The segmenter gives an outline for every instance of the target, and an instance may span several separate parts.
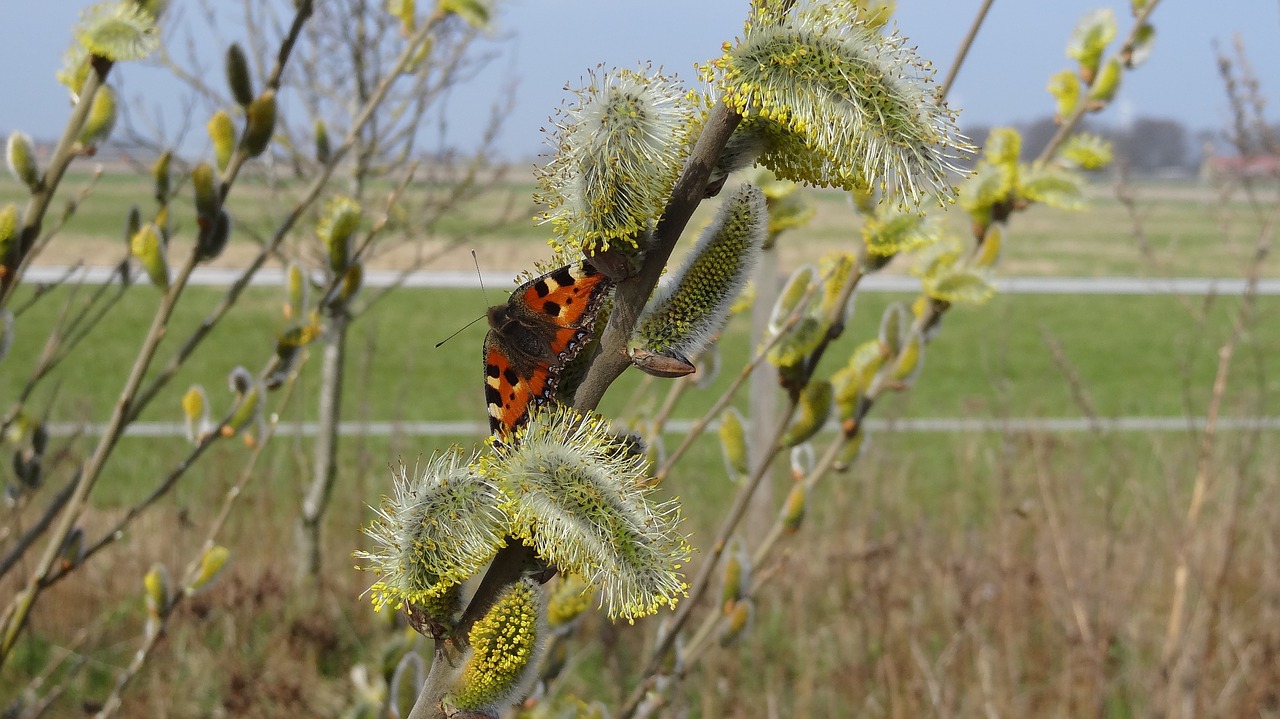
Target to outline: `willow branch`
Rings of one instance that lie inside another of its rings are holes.
[[[667,262],[692,214],[705,197],[707,180],[725,145],[742,118],[721,103],[713,109],[664,210],[644,259],[641,269],[636,276],[619,283],[615,291],[614,304],[607,326],[601,337],[601,353],[589,370],[575,396],[575,407],[580,410],[594,410],[608,388],[630,364],[624,350],[640,314],[657,283]]]
[[[1035,162],[1044,162],[1051,158],[1056,151],[1079,124],[1085,114],[1091,111],[1089,104],[1081,98],[1071,115],[1060,124],[1057,131],[1038,156]],[[1118,54],[1122,55],[1133,50],[1136,43],[1140,29],[1145,26],[1148,19],[1160,0],[1148,0],[1136,18]]]
[[[945,99],[955,81],[980,28],[984,22],[987,14],[995,0],[984,0],[958,50],[945,79],[939,89],[939,97]]]

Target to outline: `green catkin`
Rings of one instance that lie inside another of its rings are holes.
[[[684,264],[657,294],[636,326],[631,345],[657,353],[684,358],[692,357],[703,351],[727,321],[730,308],[748,281],[764,242],[768,219],[763,192],[751,185],[743,184],[729,197],[713,222],[704,233]]]

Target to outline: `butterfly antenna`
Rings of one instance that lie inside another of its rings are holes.
[[[469,322],[461,328],[450,335],[435,345],[435,348],[439,348],[448,341],[462,332],[486,316],[487,315],[483,315],[476,318]]]
[[[487,299],[487,293],[484,286],[482,274],[478,262],[477,252],[472,248],[471,252],[477,273],[478,280],[482,291],[482,296],[484,299],[486,307],[490,305]]]
[[[483,315],[471,321],[435,345],[435,348],[439,348],[448,341],[487,315]],[[478,262],[477,252],[473,248],[471,252],[476,269],[482,292],[487,306],[487,294],[484,289],[483,281]]]

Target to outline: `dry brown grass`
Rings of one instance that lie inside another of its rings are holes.
[[[912,446],[932,440],[922,435],[877,436],[855,470],[823,483],[805,525],[776,562],[755,570],[764,579],[753,629],[733,648],[713,651],[695,668],[682,695],[693,717],[1177,716],[1193,705],[1197,716],[1269,716],[1280,710],[1280,446],[1270,434],[1222,433],[1211,461],[1211,489],[1192,543],[1188,629],[1167,668],[1162,659],[1179,539],[1191,491],[1199,434],[1105,435],[1010,435],[997,444],[978,436],[956,443],[948,475],[932,475],[912,460]],[[374,480],[345,483],[328,531],[330,568],[323,587],[297,588],[288,567],[293,511],[281,486],[256,486],[224,536],[235,558],[225,577],[182,607],[138,683],[127,693],[123,716],[188,717],[339,716],[355,694],[347,672],[358,662],[376,664],[381,648],[397,634],[356,598],[370,579],[350,569],[349,552]],[[144,617],[139,579],[153,561],[180,567],[197,548],[207,508],[217,501],[234,469],[223,456],[199,491],[166,499],[158,511],[145,515],[126,542],[52,590],[33,617],[32,631],[56,647],[73,645],[80,628],[89,628],[87,670],[77,675],[52,716],[74,716],[78,700],[96,700],[136,648]],[[569,688],[610,702],[629,685],[645,636],[657,623],[641,622],[636,628],[590,625],[581,637],[579,669],[604,653],[604,668],[569,681]],[[692,506],[694,540],[711,536],[716,508]],[[90,535],[111,524],[115,510],[98,509],[86,519]]]
[[[1274,445],[1245,467],[1227,450],[1216,461],[1217,489],[1195,539],[1192,560],[1191,626],[1168,672],[1160,662],[1177,558],[1177,540],[1191,485],[1185,466],[1170,460],[1168,483],[1134,482],[1123,466],[1114,478],[1087,474],[1075,461],[1088,439],[1035,436],[1016,439],[1009,455],[964,481],[986,484],[996,506],[975,520],[975,506],[964,496],[949,497],[950,516],[923,516],[903,487],[927,480],[904,472],[864,473],[838,490],[776,568],[775,584],[761,597],[754,631],[738,647],[717,655],[700,671],[689,694],[697,716],[737,717],[1102,716],[1273,716],[1280,706],[1280,557],[1277,552],[1280,488]],[[1250,495],[1242,514],[1233,520],[1227,507],[1233,485]]]

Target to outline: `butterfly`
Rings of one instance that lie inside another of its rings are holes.
[[[500,437],[513,431],[526,421],[531,410],[551,401],[562,370],[594,336],[596,317],[612,284],[611,280],[586,259],[537,277],[517,287],[506,303],[488,308],[487,317],[491,329],[486,336],[483,349],[486,396],[491,432]]]

